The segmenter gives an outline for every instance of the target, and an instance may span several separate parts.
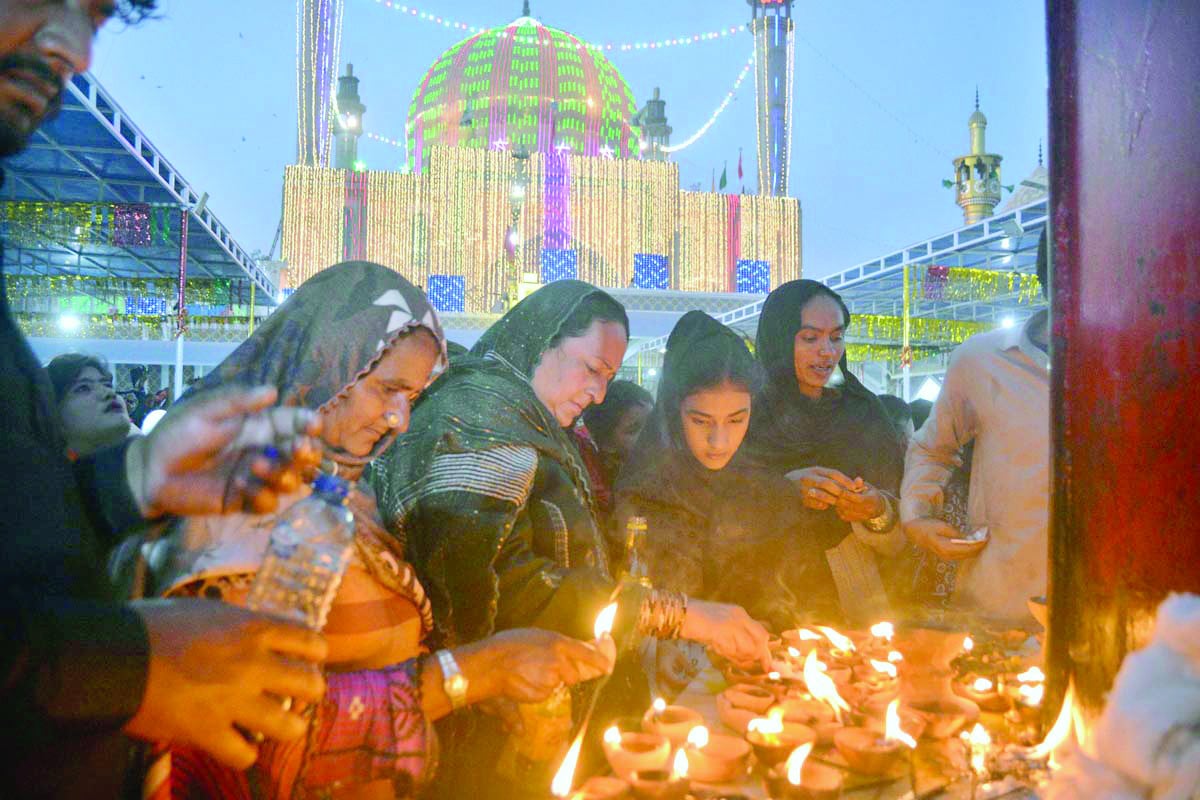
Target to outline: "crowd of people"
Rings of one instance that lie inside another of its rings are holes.
[[[656,396],[616,376],[631,334],[625,308],[602,289],[572,279],[547,284],[514,306],[468,351],[449,343],[425,294],[390,268],[347,261],[308,280],[145,436],[132,423],[104,359],[92,354],[60,356],[44,370],[14,324],[0,283],[0,440],[4,650],[0,666],[4,751],[0,794],[25,796],[326,797],[514,797],[544,795],[551,765],[512,755],[531,718],[516,711],[608,674],[598,705],[608,715],[643,710],[651,690],[685,685],[701,651],[736,663],[769,665],[769,632],[808,621],[858,625],[900,616],[933,596],[921,579],[931,563],[956,562],[954,603],[1007,624],[1024,624],[1026,598],[1045,591],[1048,394],[1045,317],[971,340],[952,357],[943,391],[929,416],[872,393],[846,365],[847,306],[835,292],[812,280],[778,286],[766,300],[753,345],[699,310],[682,316],[669,338]],[[320,472],[349,480],[355,538],[352,559],[321,633],[253,613],[243,608],[278,516],[310,493],[309,482]],[[0,149],[13,155],[56,104],[69,74],[86,68],[94,33],[114,12],[136,16],[151,3],[74,2],[37,4],[0,0]],[[597,612],[616,602],[613,642],[592,638]]]

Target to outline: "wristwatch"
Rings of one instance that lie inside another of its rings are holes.
[[[443,649],[436,652],[436,656],[443,675],[443,688],[450,700],[453,709],[457,710],[466,705],[469,681],[462,673],[450,650]]]

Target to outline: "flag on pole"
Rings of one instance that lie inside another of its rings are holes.
[[[737,169],[737,174],[739,181],[744,179],[743,165],[742,148],[739,148],[739,155]]]
[[[712,175],[711,192],[715,194],[716,190],[715,167],[712,171]]]
[[[722,175],[718,186],[719,190],[724,190],[727,185],[727,161],[723,167]]]

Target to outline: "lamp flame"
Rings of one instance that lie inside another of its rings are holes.
[[[794,659],[799,659],[801,655],[800,651],[794,647],[789,646],[787,651],[789,656]]]
[[[899,700],[894,698],[886,709],[884,739],[888,742],[900,742],[910,748],[915,748],[917,744],[914,738],[902,729],[898,712]]]
[[[1022,685],[1018,687],[1018,693],[1023,702],[1030,706],[1040,706],[1044,696],[1045,688],[1043,684],[1036,684],[1032,685]]]
[[[894,625],[890,622],[884,621],[876,624],[870,627],[870,632],[874,637],[890,641],[894,636]]]
[[[975,773],[980,774],[985,773],[987,752],[992,742],[990,735],[981,723],[977,722],[969,733],[963,733],[962,737],[970,749],[970,756],[971,768]]]
[[[975,680],[972,685],[973,690],[980,693],[993,691],[994,683],[990,680],[986,678],[980,677]]]
[[[802,769],[814,746],[814,743],[808,742],[796,748],[788,758],[786,763],[787,777],[789,784],[797,787],[802,785]]]
[[[768,717],[756,717],[750,721],[747,726],[747,731],[754,731],[765,736],[776,736],[782,733],[784,728],[783,721],[785,712],[781,707],[775,706],[768,710]]]
[[[888,661],[892,663],[897,663],[903,661],[903,657],[901,653],[897,650],[893,650],[888,653]]]
[[[551,792],[554,797],[563,798],[569,796],[574,779],[574,775],[581,749],[583,737],[582,730],[569,749],[560,767],[553,778],[551,785]]]
[[[768,680],[773,681],[777,681],[781,680],[781,673],[777,671],[772,671],[768,673]]]
[[[833,680],[820,669],[821,663],[816,657],[815,651],[810,651],[804,666],[803,674],[809,693],[816,699],[827,703],[834,711],[836,717],[840,722],[842,711],[849,711],[850,707],[840,695]]]
[[[855,652],[855,646],[852,640],[833,629],[827,626],[817,626],[818,630],[822,632],[827,639],[837,648],[845,652]]]
[[[619,745],[621,741],[621,733],[619,729],[615,724],[606,729],[603,735],[603,739],[605,743],[612,747],[615,747]]]
[[[710,738],[709,732],[706,726],[702,725],[697,725],[691,729],[687,737],[687,743],[691,746],[697,749],[703,749],[708,745]]]
[[[898,674],[897,667],[893,663],[886,661],[882,661],[870,659],[871,666],[878,672],[886,675],[892,678],[896,678]]]
[[[1046,677],[1043,671],[1035,665],[1028,670],[1018,675],[1016,679],[1022,683],[1041,683],[1045,681]]]
[[[800,628],[798,631],[798,636],[801,641],[819,641],[822,637],[818,634],[805,628]]]
[[[652,708],[655,714],[661,714],[665,709],[667,705],[665,700],[661,697],[656,697],[652,703]]]
[[[685,750],[681,749],[676,752],[673,764],[672,778],[676,780],[686,778],[689,771],[689,763]]]
[[[606,606],[597,616],[594,627],[594,638],[599,639],[611,634],[613,627],[618,606],[615,602]]]
[[[1052,756],[1055,750],[1065,743],[1071,732],[1074,709],[1074,691],[1073,680],[1069,685],[1059,714],[1054,724],[1041,743],[1032,748],[1029,752],[1030,757],[1039,759]]]
[[[970,635],[965,636],[963,641],[962,648],[965,652],[971,652],[974,648],[974,641]]]

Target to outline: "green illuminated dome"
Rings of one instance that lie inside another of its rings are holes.
[[[481,31],[451,47],[438,58],[417,88],[410,106],[407,135],[410,166],[419,172],[433,144],[546,152],[565,147],[578,154],[626,157],[637,154],[640,140],[630,121],[637,111],[629,85],[596,45],[589,45],[570,34],[544,25],[526,14],[505,26]]]

